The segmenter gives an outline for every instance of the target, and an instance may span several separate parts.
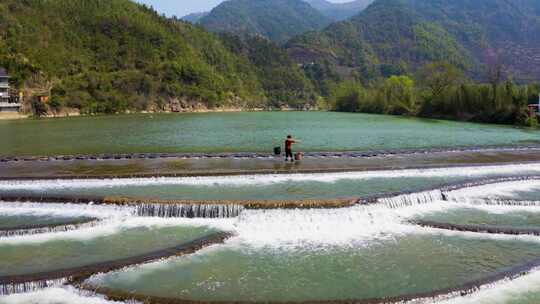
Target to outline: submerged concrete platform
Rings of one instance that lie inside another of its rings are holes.
[[[76,158],[49,158],[42,160],[34,159],[0,162],[0,179],[38,179],[140,177],[165,176],[203,176],[263,174],[298,173],[315,173],[353,171],[391,170],[419,168],[453,167],[483,165],[500,165],[516,163],[527,163],[540,162],[540,147],[526,148],[499,148],[464,150],[430,151],[411,151],[387,153],[365,153],[347,152],[313,153],[308,155],[302,160],[294,163],[286,162],[281,157],[265,156],[241,156],[237,155],[206,157],[181,155],[151,158],[110,158],[106,159]]]

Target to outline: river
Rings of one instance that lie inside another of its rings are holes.
[[[302,151],[349,151],[414,149],[433,148],[502,146],[540,143],[540,133],[532,130],[506,126],[364,114],[324,112],[238,112],[230,113],[141,114],[30,120],[14,120],[0,121],[1,155],[57,155],[72,154],[186,152],[216,153],[223,152],[272,152],[273,147],[281,144],[286,135],[291,134],[302,141],[296,148]]]

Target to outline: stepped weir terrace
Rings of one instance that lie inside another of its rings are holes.
[[[231,113],[106,116],[62,119],[0,122],[0,134],[8,135],[8,145],[0,147],[0,304],[51,303],[236,303],[494,303],[531,304],[540,302],[540,150],[537,132],[519,128],[358,114],[296,113]],[[295,148],[306,156],[292,165],[271,152],[290,132],[303,141]],[[28,135],[26,140],[10,137],[13,132]]]

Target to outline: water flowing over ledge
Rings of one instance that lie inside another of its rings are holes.
[[[163,204],[138,204],[136,208],[138,216],[146,216],[168,218],[174,217],[187,218],[226,218],[237,217],[245,208],[241,205],[231,204],[227,205],[219,204],[212,205],[206,204],[193,204],[189,205],[179,204],[171,204],[167,205]]]
[[[514,182],[536,182],[540,181],[540,175],[532,175],[530,176],[497,177],[480,179],[472,179],[468,181],[449,184],[414,192],[406,191],[388,194],[379,194],[358,198],[332,199],[282,200],[215,200],[172,200],[114,197],[98,197],[69,195],[55,196],[49,196],[37,194],[19,193],[0,194],[0,202],[35,203],[67,203],[84,205],[111,206],[134,208],[134,214],[141,216],[172,217],[203,218],[216,218],[237,217],[243,210],[254,209],[297,209],[340,208],[352,207],[357,204],[382,204],[392,208],[396,208],[439,201],[454,202],[459,202],[464,199],[457,190],[469,189],[486,185]],[[467,198],[467,202],[474,204],[524,206],[540,206],[540,202],[511,200],[512,199],[483,198],[475,199]]]
[[[61,279],[39,280],[20,283],[0,283],[0,296],[4,296],[8,295],[32,292],[43,289],[53,287],[57,287],[62,286],[68,283],[72,278],[59,278]]]
[[[69,304],[142,304],[142,303],[134,301],[113,302],[105,299],[105,297],[94,292],[76,288],[68,285],[66,285],[59,287],[50,287],[46,289],[41,289],[34,291],[30,291],[26,293],[17,293],[2,297],[2,304],[8,304],[43,303],[54,304],[62,303]]]
[[[101,220],[97,219],[88,219],[86,220],[73,221],[65,223],[50,225],[32,225],[24,227],[8,228],[0,228],[0,238],[5,237],[20,236],[40,234],[47,233],[64,232],[81,229],[93,227],[98,225]]]
[[[173,200],[145,199],[137,198],[111,197],[77,197],[69,195],[61,197],[56,196],[34,195],[23,194],[17,195],[4,195],[0,194],[0,207],[3,202],[12,202],[20,204],[32,204],[36,203],[47,204],[68,203],[73,204],[99,206],[114,206],[134,209],[134,215],[142,216],[161,217],[167,218],[172,217],[199,218],[222,218],[237,217],[243,210],[250,209],[306,209],[329,208],[341,208],[354,206],[358,200],[353,198],[347,199],[313,200],[285,200],[265,201],[225,200],[215,201]]]
[[[485,205],[512,206],[528,206],[533,207],[540,206],[540,201],[525,201],[508,199],[488,198],[474,198],[464,197],[459,194],[461,190],[472,189],[488,185],[492,186],[497,184],[501,184],[513,182],[520,182],[518,183],[529,182],[538,183],[540,180],[540,176],[532,176],[499,177],[483,179],[474,179],[470,181],[454,183],[425,191],[413,192],[406,191],[389,194],[378,194],[366,197],[360,198],[358,204],[383,204],[391,208],[396,208],[414,205],[431,203],[439,201],[452,202],[465,202],[470,204]]]
[[[495,234],[518,235],[531,235],[540,236],[540,228],[518,228],[502,227],[487,225],[463,225],[447,223],[432,221],[418,220],[414,220],[409,223],[420,226],[425,227],[448,230],[466,232],[484,233]]]

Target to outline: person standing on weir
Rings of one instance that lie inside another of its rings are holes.
[[[292,135],[288,135],[285,141],[285,154],[286,156],[285,161],[289,161],[288,160],[290,156],[291,162],[294,162],[294,157],[292,149],[293,144],[297,143],[299,141],[294,140],[292,137]]]

